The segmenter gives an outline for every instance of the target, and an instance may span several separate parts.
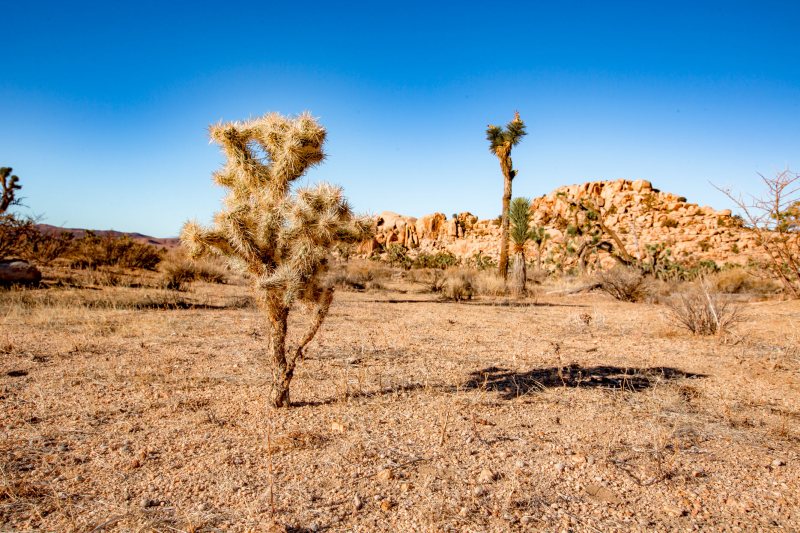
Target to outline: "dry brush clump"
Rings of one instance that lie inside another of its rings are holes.
[[[215,215],[213,227],[205,228],[193,222],[185,224],[180,237],[194,258],[215,254],[228,260],[231,266],[249,275],[257,303],[268,317],[270,342],[269,354],[272,370],[272,404],[276,407],[290,406],[289,388],[297,364],[303,359],[304,349],[315,335],[327,314],[333,298],[334,287],[324,278],[329,266],[329,255],[338,244],[361,242],[372,235],[372,221],[354,216],[340,188],[326,183],[292,190],[292,183],[324,159],[323,146],[326,130],[308,113],[291,118],[272,113],[253,120],[214,125],[210,129],[211,138],[220,145],[227,159],[225,166],[214,174],[215,182],[228,190],[223,209]],[[289,345],[288,320],[294,303],[302,303],[312,316],[311,324],[295,345]]]
[[[329,280],[335,287],[347,290],[363,291],[364,290],[377,290],[383,287],[383,282],[392,276],[392,272],[390,268],[376,261],[352,259],[346,263],[337,265],[331,269],[329,276]]]
[[[643,300],[649,296],[650,292],[650,283],[640,269],[618,265],[608,270],[599,270],[596,275],[601,289],[608,294],[618,300],[629,302],[638,302]]]
[[[155,246],[137,242],[127,236],[117,237],[110,235],[101,236],[89,231],[82,237],[73,241],[71,249],[65,254],[70,258],[72,268],[86,268],[93,269],[103,266],[115,266],[125,268],[154,270],[163,257],[164,252]]]
[[[225,284],[227,280],[225,269],[212,258],[208,258],[201,260],[190,260],[182,249],[168,253],[158,266],[162,277],[162,287],[171,290],[183,290],[187,283],[198,281],[209,283]]]
[[[668,318],[676,325],[687,330],[696,335],[708,335],[723,334],[742,319],[741,308],[732,301],[719,293],[711,290],[704,279],[696,283],[688,285],[681,291],[666,300],[668,311]]]

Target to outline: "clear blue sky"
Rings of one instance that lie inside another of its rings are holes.
[[[0,53],[0,165],[13,167],[21,178],[26,205],[50,224],[141,232],[159,236],[175,236],[185,219],[209,220],[223,193],[209,178],[222,160],[217,147],[208,143],[206,127],[215,121],[242,119],[272,111],[292,114],[309,109],[328,129],[327,162],[309,174],[308,181],[325,180],[341,184],[358,211],[391,210],[413,215],[467,210],[486,218],[499,214],[502,180],[496,159],[489,154],[484,136],[487,123],[506,123],[518,108],[530,132],[515,151],[515,195],[539,196],[560,185],[598,179],[647,178],[660,188],[721,209],[730,205],[708,182],[756,191],[757,171],[768,174],[788,166],[800,170],[800,3],[796,2],[398,2],[101,2],[27,2],[0,0],[3,33]]]

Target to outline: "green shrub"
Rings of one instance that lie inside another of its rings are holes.
[[[442,251],[432,254],[421,251],[413,263],[413,268],[423,268],[444,269],[456,266],[460,264],[461,260],[450,251]]]

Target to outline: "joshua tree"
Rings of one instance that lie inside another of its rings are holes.
[[[324,158],[323,148],[326,132],[307,112],[292,119],[273,113],[249,121],[214,125],[210,129],[210,137],[220,145],[227,158],[227,164],[213,175],[216,183],[229,189],[223,209],[216,214],[214,228],[204,228],[193,222],[184,224],[181,237],[193,257],[214,254],[225,257],[231,265],[250,275],[257,302],[268,318],[270,343],[269,353],[273,379],[271,401],[276,408],[290,406],[289,386],[296,366],[303,358],[303,351],[319,329],[332,303],[333,287],[323,279],[330,251],[338,244],[359,242],[372,235],[372,221],[354,216],[339,187],[325,183],[292,191],[291,184]],[[302,302],[311,315],[311,324],[293,345],[289,343],[287,322],[294,302]]]
[[[536,244],[537,248],[536,269],[541,270],[541,262],[542,254],[546,241],[550,239],[550,234],[546,232],[544,226],[534,226],[531,230],[531,240]]]
[[[23,188],[19,184],[19,178],[15,175],[10,175],[13,169],[9,167],[0,167],[0,186],[2,186],[2,195],[0,198],[0,214],[5,213],[10,206],[19,204],[19,199],[15,197],[15,191]]]
[[[528,241],[533,240],[538,235],[537,228],[531,226],[530,221],[530,200],[522,197],[516,197],[511,203],[509,211],[510,226],[510,237],[513,244],[514,252],[513,272],[512,276],[513,282],[513,292],[518,296],[524,295],[527,277],[525,252],[524,248]]]
[[[506,280],[508,268],[509,209],[512,193],[512,182],[517,173],[513,168],[510,155],[513,147],[517,145],[526,134],[524,123],[516,111],[514,119],[508,123],[505,129],[499,126],[489,125],[487,129],[487,139],[490,144],[490,151],[498,157],[504,178],[504,188],[501,219],[501,235],[499,269],[499,274]]]

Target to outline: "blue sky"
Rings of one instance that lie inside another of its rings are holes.
[[[412,215],[469,210],[485,219],[499,214],[503,178],[484,138],[487,123],[506,123],[518,108],[530,132],[512,154],[520,175],[514,181],[514,195],[538,196],[560,185],[598,179],[649,178],[655,186],[719,208],[731,206],[708,182],[757,192],[757,172],[769,174],[788,166],[800,170],[800,4],[796,2],[403,2],[391,3],[149,2],[0,2],[4,30],[0,54],[0,165],[13,167],[22,180],[27,213],[39,214],[50,224],[174,236],[185,219],[209,220],[224,193],[209,178],[222,161],[218,149],[208,142],[206,126],[217,121],[243,119],[275,110],[289,115],[309,109],[328,129],[327,162],[309,173],[307,181],[325,180],[341,184],[357,210],[371,212],[390,210]]]

